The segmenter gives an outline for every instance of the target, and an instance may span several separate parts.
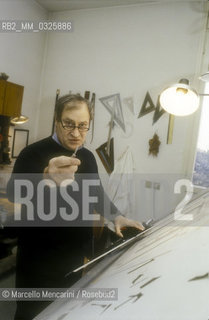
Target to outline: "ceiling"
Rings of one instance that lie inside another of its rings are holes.
[[[114,6],[129,5],[141,3],[141,4],[145,3],[176,2],[180,2],[183,0],[34,0],[38,3],[48,11],[59,11],[74,10],[92,8],[110,7]],[[185,1],[192,2],[197,2],[197,0],[187,0]],[[202,0],[206,2],[208,1],[206,0]]]

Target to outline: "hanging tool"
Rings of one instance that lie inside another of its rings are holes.
[[[90,143],[92,143],[94,135],[94,123],[95,119],[94,121],[95,113],[95,100],[96,96],[95,93],[92,93],[92,96],[90,104],[92,119],[92,135]]]
[[[54,114],[53,118],[52,131],[52,136],[54,133],[55,119],[55,108],[54,106]],[[55,105],[56,107],[56,104],[60,94],[60,89],[57,89],[56,92]]]

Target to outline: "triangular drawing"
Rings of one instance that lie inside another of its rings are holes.
[[[157,104],[153,118],[153,122],[152,125],[154,125],[166,111],[161,107],[159,97],[158,98]]]
[[[110,143],[110,153],[108,156],[107,149],[107,142],[103,144],[99,147],[96,150],[96,151],[100,158],[105,168],[109,175],[110,174],[111,174],[114,169],[114,140],[115,139],[111,138]]]
[[[150,92],[147,92],[142,106],[139,114],[138,117],[139,118],[155,110],[155,106],[153,102],[149,93]]]
[[[123,130],[125,133],[125,124],[122,109],[121,103],[120,94],[114,94],[112,95],[100,98],[98,98],[112,116],[113,110],[114,108],[114,120]]]
[[[123,102],[124,100],[124,102],[128,107],[131,112],[135,115],[134,104],[133,98],[131,97],[126,97],[128,98],[124,98]]]

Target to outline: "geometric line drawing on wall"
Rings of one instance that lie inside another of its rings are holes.
[[[150,92],[147,92],[143,103],[139,114],[138,117],[139,118],[155,110],[155,106],[153,102],[149,93]]]
[[[131,112],[135,115],[134,102],[133,97],[127,97],[123,99],[124,103],[125,104],[126,104]]]
[[[96,150],[96,151],[102,162],[108,174],[111,174],[114,169],[114,140],[115,139],[111,138],[110,143],[110,149],[109,154],[108,156],[107,149],[107,142],[103,144],[99,147]]]
[[[111,117],[114,109],[114,120],[122,129],[125,133],[125,125],[124,120],[121,103],[120,94],[115,94],[100,98],[99,99],[111,115]]]
[[[158,98],[157,105],[155,110],[153,118],[153,122],[152,125],[154,125],[166,111],[162,108],[160,104],[159,97]]]

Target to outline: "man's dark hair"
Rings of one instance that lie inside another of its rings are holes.
[[[72,102],[79,102],[84,103],[87,105],[90,117],[90,121],[92,118],[92,112],[90,104],[90,102],[79,94],[68,94],[59,98],[56,103],[55,108],[55,118],[57,121],[61,121],[61,119],[62,113],[64,109],[66,104]]]

